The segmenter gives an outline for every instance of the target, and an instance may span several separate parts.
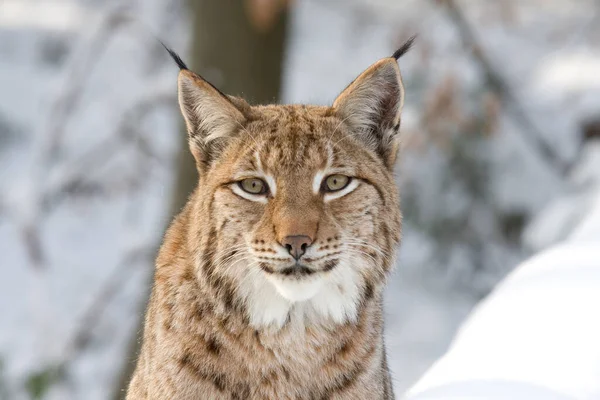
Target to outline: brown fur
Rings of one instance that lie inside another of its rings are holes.
[[[126,399],[394,399],[383,339],[382,293],[400,235],[401,220],[398,196],[392,173],[397,147],[397,136],[403,91],[397,64],[392,58],[380,61],[355,80],[330,107],[303,106],[249,106],[242,100],[223,96],[194,73],[185,70],[180,73],[180,101],[190,136],[190,145],[200,171],[200,183],[182,212],[177,216],[167,232],[157,260],[154,285],[146,317],[142,351]],[[270,278],[283,282],[307,280],[328,282],[318,293],[348,302],[336,307],[313,300],[287,300],[271,288]],[[325,194],[313,192],[315,175],[326,168],[339,170],[361,183],[352,191],[341,198],[326,201]],[[277,183],[264,202],[243,199],[234,190],[235,181],[245,178],[246,172],[261,170]],[[291,262],[280,242],[288,235],[305,235],[312,238],[311,252],[301,259],[309,269],[307,276],[284,272]],[[286,308],[281,323],[261,319],[263,310],[275,306],[263,298],[271,299]]]

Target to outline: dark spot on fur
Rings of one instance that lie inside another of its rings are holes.
[[[241,311],[241,308],[236,298],[235,293],[235,285],[229,279],[214,272],[212,275],[208,276],[208,281],[211,286],[216,294],[219,295],[222,300],[223,304],[227,310],[232,310]]]
[[[330,260],[326,262],[324,266],[322,271],[325,272],[331,271],[333,269],[338,265],[338,260],[336,259],[332,260]]]
[[[195,276],[192,270],[191,269],[187,269],[182,276],[182,279],[185,281],[193,281],[195,278]]]
[[[209,378],[213,383],[220,391],[224,391],[226,389],[225,382],[226,382],[225,375],[221,374],[211,374],[210,373]]]
[[[234,309],[234,297],[233,288],[229,287],[226,286],[223,290],[223,301],[226,308],[227,309],[232,310],[230,309]]]
[[[247,384],[243,384],[239,383],[241,384],[236,385],[236,387],[232,393],[231,392],[232,400],[246,400],[250,398],[250,386]]]
[[[314,133],[315,127],[314,121],[310,118],[306,118],[309,129],[309,131],[312,135]]]
[[[318,398],[323,400],[331,398],[334,394],[346,391],[356,382],[358,377],[363,373],[366,367],[366,361],[361,363],[356,363],[353,368],[347,371],[342,372],[333,382],[329,384],[321,394],[322,395]]]
[[[172,327],[171,321],[172,320],[168,319],[164,321],[163,322],[163,326],[164,330],[169,331],[173,328]]]
[[[196,376],[198,379],[210,382],[221,392],[225,391],[226,387],[226,379],[224,374],[216,373],[211,372],[204,370],[202,363],[197,362],[188,352],[179,360],[179,365],[181,369],[185,369]]]
[[[220,354],[221,350],[221,345],[213,338],[209,338],[206,343],[206,348],[210,354],[217,356]]]
[[[232,249],[227,253],[223,259],[226,260],[231,261],[232,258],[237,254],[238,254],[238,250],[234,249]]]
[[[277,373],[273,370],[271,370],[264,374],[261,378],[261,385],[266,386],[272,386],[272,383],[274,383],[278,381],[278,377]]]
[[[284,367],[281,367],[281,371],[286,380],[289,380],[290,378],[290,374],[288,370]]]
[[[282,270],[279,273],[286,276],[291,276],[293,275],[298,276],[311,275],[315,272],[314,271],[302,265],[294,265],[296,266],[289,267]]]
[[[350,340],[349,340],[345,342],[344,343],[340,348],[338,352],[338,355],[343,357],[347,355],[348,353],[352,348]]]
[[[260,268],[265,272],[270,274],[274,273],[274,270],[266,263],[260,262],[259,265]]]
[[[223,230],[227,225],[230,221],[231,220],[227,218],[223,220],[219,228],[219,230]]]
[[[373,286],[370,282],[366,282],[364,290],[363,301],[365,303],[373,298],[374,294],[374,290]]]

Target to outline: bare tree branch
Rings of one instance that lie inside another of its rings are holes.
[[[140,126],[145,118],[157,109],[164,106],[171,106],[176,100],[175,93],[170,88],[163,90],[153,90],[152,94],[144,96],[129,109],[124,112],[116,129],[115,133],[93,148],[61,166],[62,172],[56,182],[52,183],[43,196],[41,208],[46,214],[54,209],[65,199],[80,189],[91,193],[95,187],[99,194],[101,184],[92,181],[89,177],[92,171],[103,165],[121,150],[125,143],[135,141],[137,149],[150,158],[164,165],[166,160],[154,151],[140,130]]]
[[[122,261],[115,266],[102,286],[93,298],[88,307],[86,307],[68,340],[64,342],[64,349],[60,353],[60,357],[41,366],[30,374],[28,379],[43,377],[49,385],[64,383],[69,384],[68,368],[90,345],[93,334],[109,305],[125,284],[135,269],[135,265],[145,265],[154,255],[156,246],[153,242],[152,245],[136,248],[126,254]]]
[[[545,140],[541,131],[527,114],[523,105],[510,86],[503,77],[501,73],[496,70],[486,54],[475,32],[454,0],[442,0],[441,3],[445,5],[449,17],[458,30],[463,46],[469,50],[483,72],[491,89],[497,93],[502,102],[515,119],[525,130],[524,138],[532,148],[536,149],[541,158],[547,165],[551,169],[561,176],[565,175],[568,170],[569,166]]]
[[[62,358],[59,364],[65,366],[70,363],[87,348],[93,335],[94,330],[101,319],[105,311],[110,303],[126,282],[134,270],[133,266],[144,264],[153,258],[155,251],[155,246],[153,242],[152,245],[142,247],[134,249],[124,256],[123,260],[115,266],[106,280],[92,300],[88,307],[83,312],[70,338],[65,344],[65,349],[62,353]]]
[[[129,21],[125,14],[126,6],[122,4],[118,5],[108,9],[104,15],[97,29],[91,36],[91,40],[86,40],[83,54],[77,54],[70,71],[65,74],[68,83],[64,85],[64,89],[49,108],[49,119],[47,123],[47,132],[43,135],[45,139],[41,162],[46,163],[54,157],[60,146],[69,119],[75,114],[74,110],[85,92],[84,88],[92,72],[108,46],[111,40],[124,24]]]
[[[25,248],[32,267],[35,269],[40,270],[44,269],[45,265],[45,258],[41,239],[40,238],[38,227],[36,224],[27,224],[22,227],[22,237]]]

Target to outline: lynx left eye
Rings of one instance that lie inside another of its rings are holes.
[[[248,193],[256,195],[266,194],[268,187],[266,183],[262,180],[258,178],[250,178],[242,180],[238,183],[241,189]]]
[[[335,192],[344,189],[351,182],[351,178],[347,176],[339,174],[331,175],[326,178],[323,183],[323,190],[326,192]]]

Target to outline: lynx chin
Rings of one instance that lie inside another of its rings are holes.
[[[395,250],[400,238],[401,222],[398,190],[392,174],[399,146],[399,131],[404,90],[397,59],[411,47],[412,39],[390,57],[381,59],[358,76],[329,106],[293,105],[252,106],[240,98],[225,95],[197,74],[189,70],[175,53],[168,50],[181,69],[178,77],[179,102],[189,136],[189,145],[199,172],[199,184],[187,204],[169,227],[157,259],[153,289],[146,316],[142,348],[126,399],[290,400],[333,399],[389,400],[394,398],[383,338],[382,291],[394,262]]]

